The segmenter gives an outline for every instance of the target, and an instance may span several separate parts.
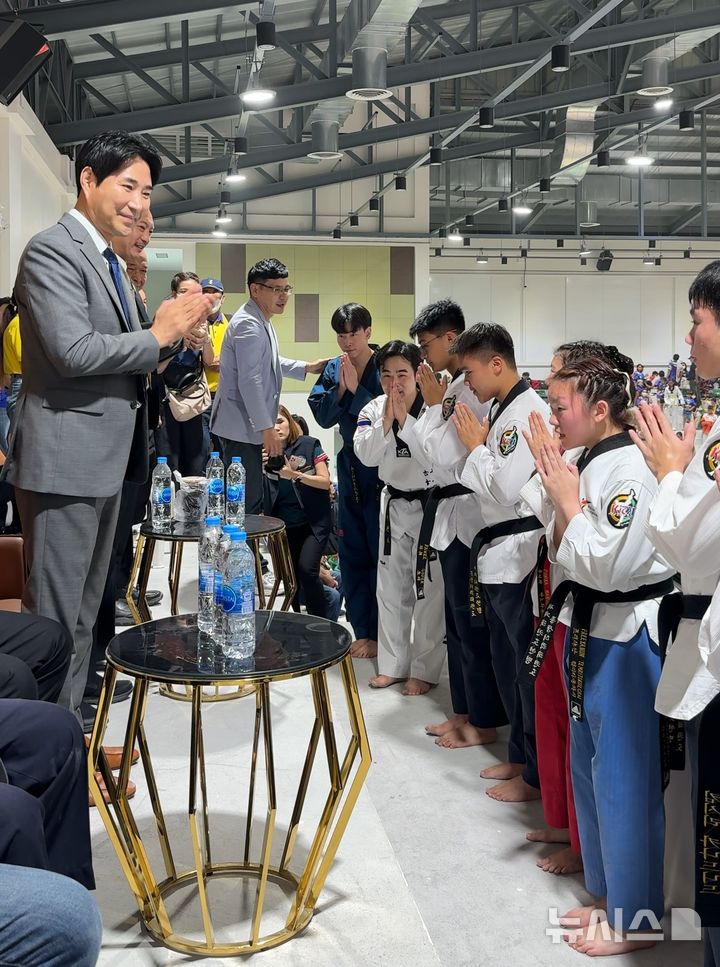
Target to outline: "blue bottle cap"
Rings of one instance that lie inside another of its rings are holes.
[[[210,526],[219,525],[221,522],[221,517],[213,515],[206,517],[205,521],[206,525]]]
[[[230,539],[231,543],[245,541],[245,532],[235,530],[230,533]]]
[[[232,464],[233,463],[242,463],[241,457],[237,456],[233,456],[231,459]]]
[[[213,458],[218,457],[219,459],[219,451],[212,451],[210,454],[210,458]]]
[[[221,528],[225,534],[230,534],[236,531],[240,531],[239,525],[235,524],[226,524]]]
[[[167,464],[167,460],[168,458],[164,456],[161,456],[157,457],[157,463],[160,464]]]
[[[246,541],[247,537],[246,531],[242,530],[239,530],[238,533],[239,538],[243,541]]]

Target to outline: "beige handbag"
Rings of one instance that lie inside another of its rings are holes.
[[[173,416],[178,422],[186,422],[206,411],[211,406],[211,395],[204,371],[201,377],[183,390],[168,390],[167,401]]]

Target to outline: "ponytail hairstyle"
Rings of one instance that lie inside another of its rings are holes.
[[[616,346],[589,340],[577,340],[579,341],[564,343],[556,348],[555,355],[559,355],[563,361],[563,368],[588,357],[596,357],[607,362],[611,367],[625,373],[630,377],[634,371],[634,364],[632,359],[619,351]]]
[[[555,374],[554,381],[573,381],[577,392],[582,396],[589,407],[603,400],[607,403],[611,421],[626,430],[635,427],[631,412],[634,396],[629,372],[612,365],[608,360],[599,356],[584,356],[574,362],[566,362],[562,369]]]

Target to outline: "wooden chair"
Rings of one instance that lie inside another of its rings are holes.
[[[21,608],[21,600],[27,574],[24,552],[23,538],[19,535],[0,535],[0,610],[20,612]]]

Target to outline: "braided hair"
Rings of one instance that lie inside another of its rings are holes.
[[[588,406],[592,406],[602,400],[607,403],[611,421],[624,429],[635,427],[631,412],[633,396],[630,374],[623,369],[617,368],[605,358],[585,355],[574,362],[567,362],[554,376],[554,381],[573,381],[577,392],[582,396]]]
[[[563,367],[589,357],[596,357],[606,361],[612,368],[617,369],[631,377],[634,370],[634,364],[632,359],[620,352],[616,346],[590,340],[577,340],[577,341],[565,343],[557,347],[554,353],[563,359]]]

